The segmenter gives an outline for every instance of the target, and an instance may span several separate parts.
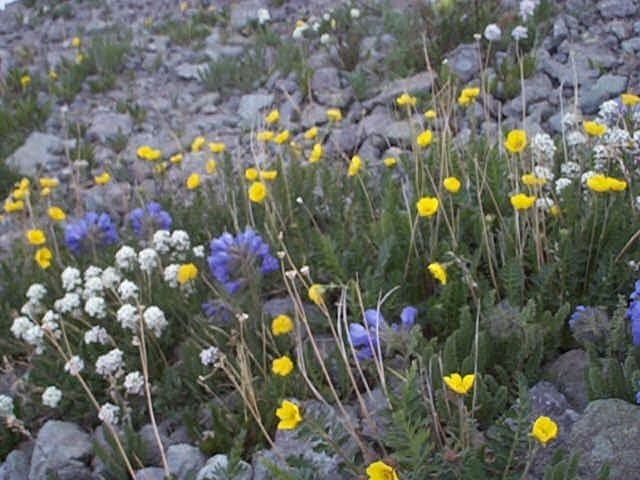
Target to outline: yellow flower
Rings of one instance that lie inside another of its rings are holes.
[[[284,130],[276,135],[273,140],[275,143],[280,145],[285,143],[289,140],[290,134],[288,130]]]
[[[65,212],[60,208],[55,206],[53,206],[48,209],[48,216],[54,221],[61,221],[65,220],[66,216]]]
[[[524,194],[520,193],[510,197],[510,201],[514,209],[519,210],[526,210],[532,207],[535,202],[536,198],[535,196],[528,196]]]
[[[424,217],[429,217],[435,214],[438,210],[439,202],[437,198],[433,197],[422,197],[417,201],[416,206],[419,216]]]
[[[300,156],[300,155],[302,152],[302,147],[294,141],[289,142],[289,146],[292,152],[295,156]]]
[[[81,54],[77,54],[75,58],[76,65],[77,64],[81,64],[84,60],[84,56]]]
[[[293,330],[293,322],[289,316],[282,314],[277,316],[272,320],[271,327],[272,334],[275,336],[286,334]]]
[[[587,179],[587,185],[590,190],[601,193],[609,191],[610,185],[608,181],[606,176],[599,174],[595,174],[597,175],[593,175]]]
[[[29,188],[30,186],[30,180],[24,176],[16,186],[18,189],[25,190]]]
[[[613,191],[620,192],[618,191],[623,191],[625,190],[627,186],[627,182],[625,181],[610,177],[606,177],[606,180],[610,190]]]
[[[443,285],[446,285],[447,281],[447,275],[445,267],[441,264],[437,262],[434,262],[429,264],[427,268],[431,275]]]
[[[382,461],[378,461],[371,463],[367,468],[365,473],[369,476],[368,480],[399,480],[397,474],[393,468]]]
[[[623,93],[625,94],[621,94],[621,101],[623,105],[632,107],[636,105],[636,104],[640,102],[640,96],[634,94],[628,93]]]
[[[209,143],[209,148],[212,153],[221,153],[225,151],[226,145],[222,142],[213,142]]]
[[[214,159],[210,158],[211,159],[208,159],[205,165],[205,172],[208,174],[212,174],[215,172],[217,165],[216,161]]]
[[[200,152],[206,141],[205,137],[201,136],[196,136],[192,142],[191,147],[191,151],[194,152]]]
[[[479,94],[481,90],[477,87],[470,87],[462,90],[460,95],[457,100],[458,104],[461,106],[467,106],[474,101]]]
[[[318,133],[318,128],[316,126],[309,128],[304,134],[304,138],[308,140],[312,140],[315,139]]]
[[[472,388],[474,381],[474,374],[468,374],[463,377],[458,373],[454,373],[443,377],[443,380],[450,389],[457,394],[461,395],[465,395]]]
[[[172,155],[169,160],[171,163],[175,164],[179,164],[183,159],[183,155],[182,153],[178,153],[173,155]]]
[[[76,36],[77,37],[73,37],[71,44],[73,48],[79,48],[81,44],[81,42],[80,38]]]
[[[14,190],[12,194],[13,198],[16,200],[22,200],[29,196],[30,192],[28,188],[24,189],[19,188],[15,190]]]
[[[561,211],[560,207],[557,205],[553,205],[550,210],[549,209],[551,215],[555,217],[556,216],[560,215]]]
[[[593,121],[584,121],[583,126],[584,132],[591,136],[595,136],[600,137],[605,133],[606,129],[606,125]]]
[[[516,129],[509,132],[506,140],[504,145],[507,150],[512,153],[519,153],[524,150],[527,144],[527,137],[525,131],[520,129]]]
[[[265,184],[259,181],[254,181],[249,188],[248,193],[250,201],[256,203],[261,203],[266,198],[267,194],[267,190]]]
[[[94,177],[94,180],[97,185],[104,185],[108,183],[111,178],[109,173],[107,172],[103,172],[103,173],[99,175]]]
[[[11,199],[7,199],[4,204],[4,209],[6,213],[11,213],[19,211],[22,211],[24,208],[24,203],[22,200],[12,201]]]
[[[294,366],[292,361],[287,355],[277,358],[272,361],[272,372],[277,375],[285,377],[289,375],[293,369]]]
[[[46,237],[43,231],[39,229],[31,229],[27,231],[26,236],[29,244],[37,246],[44,244],[46,241]]]
[[[547,180],[543,177],[538,177],[531,173],[529,173],[521,176],[521,180],[524,185],[532,187],[535,186],[541,186],[545,184]]]
[[[274,132],[267,130],[265,130],[257,133],[256,137],[258,141],[267,142],[271,141],[274,137]]]
[[[250,167],[245,170],[245,179],[250,181],[254,181],[258,178],[259,174],[258,170],[256,168]]]
[[[452,176],[448,177],[446,177],[443,181],[443,185],[446,190],[451,193],[457,193],[461,187],[461,183],[456,177]]]
[[[265,123],[270,125],[274,124],[278,122],[280,117],[279,112],[277,109],[273,109],[266,115],[264,119]]]
[[[166,162],[162,162],[155,165],[154,170],[155,173],[161,174],[165,172],[167,167],[167,163]]]
[[[50,70],[48,74],[48,78],[52,81],[56,81],[58,77],[57,73],[53,70]]]
[[[416,142],[420,147],[425,148],[432,142],[432,135],[433,137],[431,130],[425,130],[418,135],[416,139]]]
[[[35,253],[34,258],[35,260],[42,269],[46,269],[51,265],[52,255],[51,251],[47,247],[43,247],[38,249]]]
[[[198,173],[194,173],[190,174],[186,181],[186,186],[189,190],[193,190],[199,187],[200,183],[200,177]]]
[[[308,297],[311,301],[317,305],[321,305],[324,304],[324,300],[323,296],[325,291],[325,287],[321,285],[317,284],[312,284],[308,290]]]
[[[340,110],[335,108],[331,108],[326,111],[326,115],[328,120],[333,122],[337,122],[342,120],[342,115]]]
[[[188,7],[188,3],[186,1],[180,2],[179,6],[182,13],[186,11]]]
[[[295,428],[302,420],[299,409],[297,405],[287,400],[282,400],[280,407],[276,411],[276,415],[280,420],[277,426],[277,429],[282,430],[290,430]]]
[[[394,167],[397,163],[397,159],[393,157],[387,157],[383,159],[383,162],[386,167],[390,168]]]
[[[41,189],[40,195],[43,197],[45,197],[49,195],[51,191],[49,187],[48,187]]]
[[[265,170],[259,172],[259,175],[262,180],[272,181],[276,179],[278,174],[278,170]]]
[[[148,145],[144,145],[139,147],[136,152],[139,158],[149,161],[154,161],[158,160],[161,156],[162,152],[158,149],[154,149]]]
[[[416,105],[417,99],[415,96],[411,96],[406,92],[396,98],[396,101],[397,105],[402,107],[405,106],[410,106],[412,107]]]
[[[39,179],[39,181],[41,188],[53,188],[58,186],[59,182],[57,178],[53,178],[43,177]]]
[[[437,116],[436,111],[432,109],[430,109],[424,112],[424,117],[429,120],[432,120],[436,118]]]
[[[177,280],[180,285],[183,285],[190,281],[195,279],[198,273],[198,269],[192,262],[187,264],[183,264],[179,266],[176,277]]]
[[[530,434],[532,436],[544,446],[550,441],[556,438],[558,433],[558,427],[556,423],[550,418],[546,416],[539,416],[533,424]]]
[[[321,144],[319,143],[315,143],[313,147],[309,158],[309,162],[311,163],[315,163],[319,161],[322,157],[323,153],[323,149]]]
[[[348,176],[351,177],[357,175],[360,171],[362,167],[362,162],[361,158],[357,155],[356,155],[351,158],[350,164],[348,168]]]
[[[28,75],[23,75],[22,77],[21,75],[20,81],[22,88],[25,88],[31,84],[31,77]]]

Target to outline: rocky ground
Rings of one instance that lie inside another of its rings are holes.
[[[389,148],[402,148],[412,142],[408,123],[396,119],[389,105],[403,91],[419,93],[430,90],[432,75],[425,71],[406,78],[370,86],[367,97],[358,99],[344,72],[335,65],[332,49],[316,48],[306,60],[313,72],[307,96],[294,73],[283,75],[276,70],[247,93],[207,91],[199,73],[211,60],[240,57],[253,38],[246,36],[246,24],[258,18],[259,8],[269,8],[273,30],[289,36],[296,18],[321,17],[329,8],[341,5],[336,1],[291,1],[275,8],[265,0],[213,1],[215,8],[229,8],[229,24],[213,27],[198,50],[171,42],[167,35],[156,34],[149,26],[168,16],[182,17],[175,1],[166,0],[113,0],[77,3],[71,18],[40,15],[20,2],[9,4],[0,14],[0,73],[20,64],[26,51],[31,57],[29,71],[44,75],[62,59],[76,57],[69,40],[78,33],[85,39],[113,27],[132,31],[132,50],[113,90],[93,94],[86,84],[70,104],[55,104],[43,130],[32,134],[6,161],[23,175],[52,174],[64,181],[79,167],[84,173],[82,200],[87,208],[126,212],[134,185],[154,197],[151,166],[135,160],[137,146],[150,143],[169,155],[186,150],[197,134],[224,143],[235,159],[252,158],[249,131],[257,129],[266,110],[278,107],[282,125],[298,135],[300,129],[324,122],[326,107],[341,107],[345,120],[326,142],[327,148],[380,160]],[[634,0],[567,0],[559,3],[550,31],[535,49],[535,71],[525,82],[525,127],[530,132],[562,133],[562,112],[574,111],[587,117],[596,113],[601,103],[627,91],[640,93],[640,4]],[[583,372],[587,361],[584,351],[570,351],[555,361],[548,369],[549,382],[540,382],[531,389],[532,412],[559,418],[561,435],[557,441],[539,456],[531,478],[540,478],[544,462],[556,448],[576,448],[581,451],[581,478],[596,478],[598,464],[611,461],[611,478],[637,478],[640,464],[635,448],[640,440],[640,409],[617,399],[588,402]],[[55,469],[60,479],[100,478],[101,462],[92,455],[91,440],[103,438],[101,428],[90,434],[74,424],[50,420],[31,440],[10,454],[0,466],[0,479],[43,479],[47,468]],[[197,480],[219,478],[210,473],[227,458],[219,455],[207,460],[190,441],[184,428],[164,422],[169,466],[178,479],[186,479],[189,472],[197,472]],[[480,102],[475,117],[483,119],[483,131],[499,133],[499,129],[523,124],[522,97],[502,99],[487,94],[488,118],[484,118]],[[475,44],[461,44],[445,56],[450,69],[464,85],[478,85],[482,62]],[[394,39],[373,35],[363,40],[359,57],[365,66],[381,61]],[[64,151],[80,141],[94,146],[93,159],[69,164]],[[264,479],[269,477],[258,459],[275,457],[272,451],[264,451],[235,479]],[[107,165],[121,173],[104,188],[95,188],[90,179]],[[203,166],[186,157],[181,168],[170,171],[174,181],[182,183],[188,174]],[[139,470],[139,479],[162,479],[158,457],[155,466]],[[280,431],[275,442],[286,449],[302,447]],[[150,425],[139,432],[151,451],[155,447]],[[457,136],[468,137],[471,124],[462,118]],[[134,109],[117,109],[118,103],[145,110],[145,118],[135,118]],[[334,465],[329,457],[315,460],[330,474]],[[69,127],[75,122],[87,126],[80,139]],[[0,226],[3,246],[11,242],[10,228]],[[394,1],[393,8],[409,8],[412,2]],[[505,8],[517,11],[517,2],[504,0]]]

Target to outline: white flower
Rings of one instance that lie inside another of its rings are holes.
[[[302,38],[304,33],[309,27],[307,23],[303,22],[302,22],[298,25],[297,25],[292,34],[292,38],[296,40],[298,40]]]
[[[142,374],[138,371],[134,371],[127,374],[124,381],[124,386],[128,394],[137,395],[142,394],[144,385],[144,378]]]
[[[554,160],[553,159],[556,151],[556,147],[554,143],[552,138],[546,133],[537,133],[532,139],[531,143],[531,147],[534,153],[539,157],[548,161]]]
[[[124,280],[118,287],[118,293],[122,301],[126,301],[130,299],[136,299],[138,294],[139,290],[137,286],[134,282],[128,280]]]
[[[259,24],[261,25],[270,21],[271,19],[270,13],[268,9],[264,8],[260,8],[257,12],[257,19]]]
[[[123,271],[129,271],[133,268],[135,264],[137,259],[137,255],[135,251],[132,247],[124,245],[116,252],[115,257],[116,266]]]
[[[80,307],[81,303],[80,297],[77,293],[69,292],[71,293],[66,293],[64,297],[55,301],[54,304],[54,309],[60,313],[68,313]]]
[[[549,197],[542,197],[536,199],[535,204],[536,207],[545,211],[549,210],[555,203],[553,199]]]
[[[52,310],[48,310],[44,315],[41,321],[41,328],[45,331],[52,333],[57,339],[61,336],[61,332],[59,329],[59,315]]]
[[[156,306],[149,306],[144,312],[143,317],[145,324],[148,329],[152,330],[155,336],[159,338],[164,330],[168,325],[168,323],[162,310]]]
[[[20,313],[27,316],[32,319],[36,319],[43,309],[43,307],[37,302],[28,301],[28,302],[24,304],[21,308]]]
[[[150,248],[145,248],[139,253],[138,257],[138,261],[141,271],[149,273],[158,266],[159,260],[158,254],[154,249]]]
[[[171,233],[167,230],[159,230],[154,233],[152,241],[152,245],[155,250],[160,254],[164,254],[169,252],[171,248]]]
[[[23,333],[23,339],[29,344],[36,347],[36,353],[42,353],[43,347],[43,342],[44,332],[40,326],[35,324]]]
[[[13,400],[10,396],[4,395],[0,395],[0,417],[14,417],[14,407]]]
[[[67,372],[72,375],[76,375],[84,369],[84,361],[77,355],[70,358],[66,363],[64,367],[65,372]]]
[[[566,137],[567,144],[570,146],[574,146],[586,143],[587,139],[585,135],[580,131],[574,131],[569,133]]]
[[[118,371],[123,365],[123,352],[116,348],[111,350],[107,353],[98,357],[95,367],[97,373],[103,376],[111,375]]]
[[[118,419],[120,408],[117,406],[108,402],[102,405],[99,411],[98,418],[103,422],[109,424],[118,424]]]
[[[562,175],[571,179],[577,178],[580,173],[580,165],[577,163],[572,161],[568,161],[560,164],[560,170]]]
[[[82,283],[81,278],[81,274],[79,270],[73,267],[66,267],[61,274],[62,285],[66,292],[72,291]]]
[[[107,333],[106,329],[100,326],[93,326],[90,330],[86,331],[84,335],[84,344],[98,343],[103,345],[107,343],[109,339],[108,333]]]
[[[521,40],[529,38],[528,37],[527,28],[523,26],[519,25],[512,30],[511,34],[512,38],[516,40],[517,41]]]
[[[321,44],[326,45],[328,45],[331,41],[331,35],[328,33],[323,33],[320,38],[320,40]]]
[[[116,315],[118,323],[120,324],[123,329],[128,329],[134,331],[136,331],[138,327],[138,311],[136,307],[130,304],[123,304],[118,310]]]
[[[328,22],[329,21],[331,20],[331,16],[329,12],[323,14],[323,19]]]
[[[184,252],[190,249],[191,245],[189,236],[187,232],[183,230],[175,230],[171,235],[171,246],[176,250]]]
[[[198,246],[194,246],[192,250],[194,256],[198,258],[204,258],[205,256],[205,247],[202,245],[196,245]]]
[[[350,11],[350,15],[352,19],[357,19],[359,18],[361,13],[359,9],[355,8],[352,8]]]
[[[47,293],[47,289],[43,285],[38,283],[33,283],[29,288],[26,293],[26,297],[32,302],[39,303],[45,297]]]
[[[56,408],[62,397],[62,391],[54,386],[50,386],[45,389],[42,395],[42,401],[43,405],[53,408]]]
[[[106,303],[103,297],[91,297],[85,302],[84,310],[90,317],[95,318],[101,319],[106,317]]]
[[[13,335],[18,339],[24,339],[25,334],[31,327],[35,325],[30,319],[24,316],[20,316],[15,318],[10,329]]]
[[[200,356],[200,360],[203,366],[208,366],[213,365],[217,362],[219,355],[219,348],[213,346],[201,351],[199,355]]]
[[[607,129],[607,130],[604,136],[604,140],[607,144],[612,145],[619,147],[626,147],[630,142],[631,138],[628,131],[615,126]]]
[[[84,278],[85,282],[91,278],[98,277],[100,277],[102,273],[102,269],[96,266],[91,265],[85,270],[84,274]]]
[[[534,175],[539,178],[543,178],[547,180],[548,181],[550,181],[554,179],[554,175],[552,170],[546,166],[536,165],[533,170]]]
[[[122,278],[119,272],[113,267],[109,266],[102,273],[101,279],[103,284],[104,288],[110,289],[114,289],[118,285]]]
[[[170,287],[175,288],[178,286],[177,279],[177,275],[180,265],[178,264],[170,264],[164,269],[163,276],[164,280]]]
[[[591,170],[590,171],[586,171],[586,172],[582,174],[581,179],[581,183],[585,186],[588,180],[588,179],[597,174],[596,173],[596,172]]]
[[[91,297],[97,296],[101,296],[103,292],[103,284],[100,276],[94,276],[88,278],[85,282],[84,289],[82,295],[85,300]]]
[[[526,22],[529,18],[529,17],[533,16],[535,10],[539,3],[539,0],[521,0],[519,7],[519,14],[523,22]]]
[[[484,32],[484,36],[488,41],[493,42],[499,41],[501,37],[502,33],[500,27],[496,24],[490,24],[486,26]]]
[[[607,100],[600,105],[598,113],[599,121],[608,125],[611,125],[615,123],[620,115],[620,105],[614,100]]]

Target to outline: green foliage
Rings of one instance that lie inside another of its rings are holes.
[[[254,89],[263,81],[265,68],[264,59],[264,51],[260,49],[247,48],[242,55],[236,58],[227,57],[223,57],[218,60],[210,62],[207,67],[200,71],[200,78],[207,90],[225,92],[232,89],[237,89],[244,92]]]
[[[102,474],[106,480],[116,480],[127,478],[129,474],[121,459],[117,449],[117,445],[109,430],[103,426],[102,429],[103,439],[106,445],[95,439],[92,442],[94,454],[101,460],[104,465],[104,473]],[[128,422],[124,424],[123,430],[119,435],[126,453],[134,468],[143,468],[146,457],[143,443],[139,436]]]

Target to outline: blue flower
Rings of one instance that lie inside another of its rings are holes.
[[[119,239],[115,226],[112,222],[110,217],[107,213],[98,214],[94,212],[87,212],[84,217],[74,222],[67,224],[64,234],[66,247],[73,253],[78,254],[82,250],[89,247],[90,245],[97,246],[109,245],[117,242]]]
[[[640,391],[636,392],[636,403],[639,404],[640,404]]]
[[[162,209],[161,205],[156,202],[150,202],[143,208],[136,208],[129,213],[129,218],[132,230],[138,237],[147,236],[157,230],[170,230],[172,223],[172,219],[169,213]]]
[[[572,313],[568,322],[569,326],[571,330],[575,330],[576,326],[576,324],[580,321],[581,317],[584,313],[586,311],[586,307],[582,305],[577,305],[576,310]]]
[[[415,320],[418,312],[416,308],[412,306],[404,307],[400,315],[401,321],[400,325],[394,322],[391,326],[392,329],[397,332],[401,331],[408,331],[415,324]]]
[[[640,346],[640,300],[633,300],[630,304],[626,314],[630,321],[631,326],[632,340],[634,345]]]
[[[364,313],[364,318],[365,324],[369,327],[373,329],[378,328],[383,325],[385,321],[382,315],[378,310],[372,309],[367,309]]]
[[[234,236],[226,232],[219,237],[212,240],[210,244],[211,254],[208,258],[208,262],[212,276],[222,285],[228,293],[233,294],[243,288],[249,280],[255,276],[257,270],[263,275],[278,269],[280,264],[269,252],[269,245],[265,243],[261,236],[255,233],[252,229],[247,227],[245,231]]]
[[[361,323],[351,323],[349,326],[349,341],[356,351],[356,355],[359,360],[371,359],[373,356],[372,347],[374,350],[377,348],[378,340],[376,332],[374,328],[366,329]]]

